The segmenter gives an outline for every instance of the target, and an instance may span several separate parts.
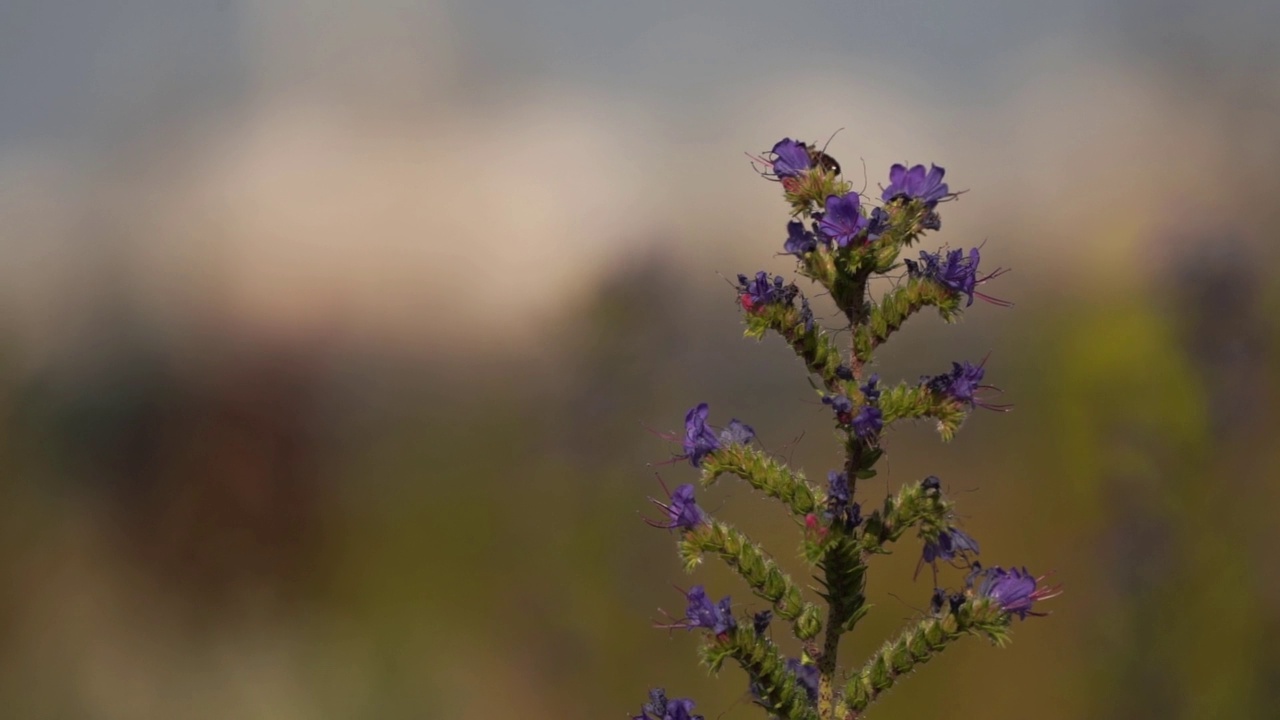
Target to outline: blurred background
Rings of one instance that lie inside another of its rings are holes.
[[[739,272],[789,272],[780,188],[756,177],[744,157],[788,136],[825,143],[853,181],[876,195],[891,162],[939,163],[963,198],[945,206],[940,243],[984,246],[983,262],[1015,269],[988,288],[1015,308],[975,304],[958,326],[922,314],[880,356],[882,376],[911,379],[982,357],[1011,414],[976,413],[953,443],[942,445],[927,424],[894,428],[880,477],[858,486],[864,503],[928,474],[940,474],[989,564],[1024,564],[1066,586],[1050,617],[1020,623],[1008,650],[965,640],[886,697],[876,718],[1276,718],[1280,707],[1280,580],[1274,570],[1280,505],[1280,278],[1275,228],[1280,220],[1280,5],[1262,0],[939,2],[666,2],[302,0],[0,0],[0,716],[8,718],[626,718],[655,684],[694,698],[707,718],[759,718],[737,668],[710,680],[695,661],[696,636],[651,629],[660,608],[681,613],[680,587],[700,582],[747,613],[763,606],[714,564],[684,577],[669,536],[642,524],[647,498],[695,477],[687,464],[656,466],[678,450],[650,431],[680,430],[685,409],[705,399],[717,424],[736,416],[756,426],[762,444],[820,480],[839,461],[826,417],[798,362],[776,338],[745,342],[729,281]],[[851,665],[929,603],[929,578],[912,581],[917,543],[873,563],[870,616],[841,650]],[[799,579],[798,533],[780,509],[736,483],[723,482],[701,504],[760,538]]]

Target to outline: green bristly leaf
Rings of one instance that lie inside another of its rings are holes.
[[[839,632],[849,632],[869,609],[865,602],[865,576],[866,566],[862,561],[860,547],[853,536],[841,535],[827,545],[823,558],[819,564],[824,576],[819,582],[824,586],[820,596],[830,604],[829,624]]]
[[[703,553],[715,553],[745,580],[755,595],[771,603],[779,616],[792,622],[797,635],[802,640],[812,639],[821,631],[820,611],[815,605],[805,602],[800,589],[793,582],[762,549],[739,530],[719,521],[710,520],[685,533],[679,544],[679,551],[687,571],[691,571],[700,561]]]
[[[743,445],[731,445],[715,451],[706,456],[702,463],[702,485],[709,488],[721,475],[728,474],[734,475],[746,481],[754,488],[773,498],[780,500],[797,516],[801,518],[817,509],[825,498],[824,494],[805,480],[803,474],[795,472],[757,449]]]

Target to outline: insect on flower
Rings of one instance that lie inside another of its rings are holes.
[[[783,181],[789,178],[795,178],[816,168],[833,175],[840,175],[842,171],[840,164],[835,158],[825,152],[826,146],[821,149],[811,144],[785,137],[769,151],[760,155],[752,155],[748,153],[748,157],[759,173],[771,179]]]

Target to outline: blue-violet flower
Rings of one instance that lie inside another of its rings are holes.
[[[632,720],[703,720],[703,716],[691,714],[695,703],[690,699],[668,699],[663,688],[656,688],[650,691],[650,701],[642,706],[640,715],[632,716]]]
[[[773,146],[771,153],[773,157],[771,161],[773,172],[778,178],[795,177],[809,170],[812,166],[812,160],[807,147],[804,143],[789,138],[785,138]]]
[[[788,238],[784,244],[785,252],[801,257],[807,253],[817,249],[817,239],[811,231],[805,228],[804,224],[799,221],[790,221],[788,225]]]
[[[1008,572],[997,565],[980,572],[981,582],[976,591],[979,596],[995,600],[1006,612],[1018,615],[1022,620],[1028,615],[1040,616],[1044,614],[1030,611],[1035,602],[1055,597],[1061,593],[1058,587],[1038,587],[1038,583],[1043,577],[1037,578],[1030,575],[1025,568],[1011,568]]]
[[[665,504],[650,497],[650,501],[665,511],[668,517],[666,522],[661,522],[646,520],[649,525],[665,529],[671,529],[692,530],[705,521],[705,514],[696,503],[695,496],[695,487],[691,484],[681,484],[670,496],[670,504]]]
[[[852,243],[857,236],[868,229],[870,222],[861,212],[860,201],[857,194],[851,193],[844,195],[831,195],[826,198],[824,214],[818,224],[818,230],[826,238],[833,241],[840,247],[844,247]]]
[[[946,170],[933,164],[927,172],[923,165],[916,165],[909,168],[902,164],[894,164],[890,170],[890,185],[883,190],[882,198],[885,203],[901,198],[912,200],[922,200],[927,208],[931,209],[950,194],[948,186],[942,180]]]

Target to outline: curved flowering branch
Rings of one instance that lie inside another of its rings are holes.
[[[1041,614],[1030,610],[1036,602],[1052,598],[1059,594],[1059,588],[1038,587],[1039,580],[1023,570],[1014,569],[1009,571],[996,567],[985,571],[977,570],[971,574],[965,591],[948,595],[941,591],[935,592],[934,609],[936,617],[925,618],[894,640],[888,642],[864,664],[863,668],[848,679],[835,716],[849,720],[854,720],[873,701],[920,665],[931,659],[953,642],[966,634],[983,636],[998,646],[1008,643],[1011,618]]]
[[[760,340],[768,330],[776,331],[805,363],[807,369],[820,377],[826,386],[835,387],[841,380],[853,377],[844,362],[839,349],[823,328],[817,325],[808,300],[794,285],[783,285],[779,276],[769,280],[768,273],[760,272],[751,281],[744,275],[739,276],[739,300],[746,314],[747,327],[743,335]]]
[[[959,315],[961,295],[935,283],[909,279],[907,282],[886,293],[870,312],[868,323],[854,330],[853,349],[855,356],[862,362],[868,361],[874,351],[905,323],[912,315],[927,307],[936,307],[941,318],[948,323],[954,322]]]
[[[792,669],[787,660],[769,640],[750,627],[740,626],[735,632],[715,637],[713,641],[702,646],[701,653],[703,660],[713,672],[719,672],[725,661],[731,659],[738,663],[748,675],[750,684],[761,704],[772,716],[800,720],[820,720],[804,681]]]
[[[894,686],[900,679],[931,659],[952,643],[967,634],[984,634],[990,637],[999,636],[1008,625],[1008,617],[1005,613],[990,613],[991,603],[983,603],[980,617],[970,608],[968,612],[948,614],[941,618],[926,618],[904,632],[897,638],[884,644],[845,684],[843,697],[837,704],[836,717],[851,720],[858,717],[875,699]]]
[[[731,474],[744,480],[754,488],[784,503],[794,515],[802,518],[815,510],[820,504],[821,492],[807,482],[802,474],[794,471],[761,451],[745,445],[734,445],[722,449],[707,456],[702,463],[702,485],[709,488],[721,475]]]
[[[777,615],[792,622],[797,637],[802,640],[813,638],[822,630],[819,608],[805,601],[799,588],[760,547],[739,530],[719,521],[712,520],[698,525],[685,534],[679,544],[679,551],[687,572],[691,571],[701,560],[704,553],[714,553],[745,580],[754,594],[771,603]]]
[[[919,526],[939,527],[944,525],[952,512],[952,504],[944,499],[938,489],[936,478],[930,477],[922,481],[905,485],[899,491],[897,495],[886,498],[883,507],[872,512],[865,520],[863,531],[859,539],[861,552],[871,554],[884,554],[886,545],[896,541],[911,528]]]

